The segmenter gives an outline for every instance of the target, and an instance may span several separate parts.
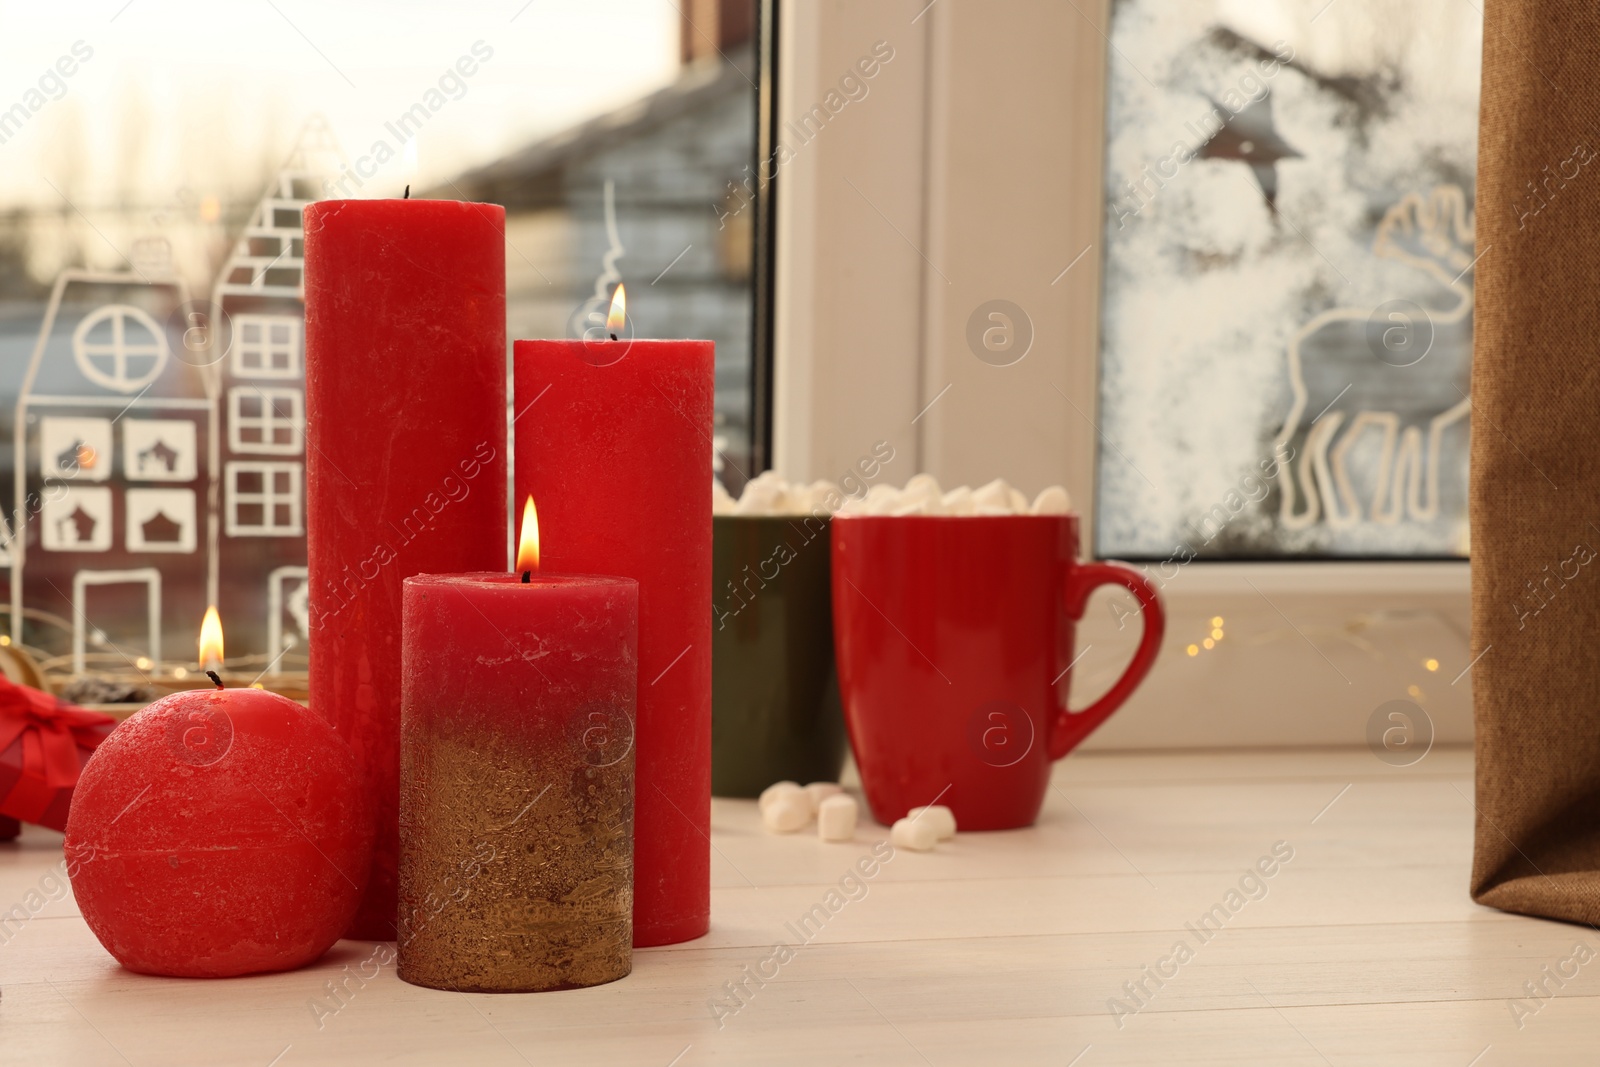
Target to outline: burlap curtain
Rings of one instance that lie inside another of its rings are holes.
[[[1478,902],[1513,912],[1600,923],[1600,251],[1600,5],[1580,0],[1487,0],[1485,16],[1476,226],[1476,305],[1471,434],[1473,621],[1477,802],[1472,894]]]

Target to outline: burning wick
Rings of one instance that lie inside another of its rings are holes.
[[[619,332],[623,330],[626,322],[625,313],[626,303],[625,286],[619,283],[614,293],[606,323],[609,336],[613,342],[617,341]]]
[[[540,568],[540,559],[538,523],[534,501],[531,495],[526,500],[522,519],[520,536],[513,571],[521,573],[521,583],[530,585],[532,572]]]
[[[218,690],[224,690],[225,686],[217,672],[212,670],[206,670],[205,673],[215,685]]]
[[[409,199],[409,184],[407,184],[403,195],[403,199]]]

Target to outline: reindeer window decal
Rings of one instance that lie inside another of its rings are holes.
[[[1114,0],[1110,33],[1102,286],[1100,431],[1112,446],[1099,451],[1096,551],[1126,558],[1448,558],[1467,554],[1466,485],[1474,268],[1483,250],[1475,246],[1474,187],[1481,18],[1473,7],[1432,0],[1397,7],[1379,0],[1347,0],[1334,6],[1277,0],[1242,6],[1207,0],[1176,6],[1153,0]]]
[[[1439,513],[1440,454],[1444,431],[1467,417],[1473,293],[1470,281],[1473,223],[1461,188],[1443,185],[1426,197],[1410,193],[1384,215],[1372,253],[1412,266],[1439,290],[1432,307],[1397,298],[1381,308],[1337,307],[1314,316],[1289,339],[1287,369],[1294,400],[1273,447],[1284,463],[1294,462],[1295,477],[1283,476],[1279,520],[1287,529],[1304,529],[1320,519],[1338,527],[1368,519],[1381,523],[1433,520]],[[1381,434],[1370,505],[1365,513],[1351,481],[1347,456],[1369,428]],[[1427,373],[1416,369],[1429,358],[1449,366]]]

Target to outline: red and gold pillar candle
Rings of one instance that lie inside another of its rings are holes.
[[[626,578],[542,574],[528,546],[534,519],[529,501],[517,573],[412,576],[405,581],[400,814],[400,918],[397,973],[411,984],[461,991],[526,992],[589,986],[621,978],[631,971],[634,768],[634,704],[637,679],[638,583]]]

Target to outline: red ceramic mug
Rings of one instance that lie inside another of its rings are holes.
[[[877,820],[888,825],[916,806],[938,803],[949,806],[962,830],[1009,829],[1033,824],[1043,802],[1053,761],[1067,754],[1121,705],[1150,671],[1164,633],[1164,616],[1156,590],[1145,578],[1124,566],[1078,561],[1079,531],[1076,515],[986,517],[837,516],[832,528],[833,602],[837,663],[846,722],[868,802]],[[1076,625],[1094,588],[1110,584],[1126,587],[1140,602],[1143,630],[1140,644],[1122,677],[1099,699],[1078,713],[1067,710]]]

